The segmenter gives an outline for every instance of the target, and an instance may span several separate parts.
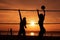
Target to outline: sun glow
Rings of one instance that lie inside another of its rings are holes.
[[[35,22],[33,21],[31,21],[30,24],[30,26],[35,26]]]

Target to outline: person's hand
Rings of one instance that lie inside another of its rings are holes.
[[[19,9],[18,11],[20,11]]]
[[[38,12],[39,12],[38,8],[37,11]]]
[[[25,28],[27,28],[26,25]]]

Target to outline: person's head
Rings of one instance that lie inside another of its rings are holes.
[[[25,18],[24,16],[23,21],[26,21],[26,17]]]
[[[27,25],[26,24],[26,17],[24,17],[23,20],[23,26]]]

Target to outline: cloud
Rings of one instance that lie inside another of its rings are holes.
[[[60,5],[58,4],[60,4],[60,0],[56,1],[58,0],[40,0],[42,1],[38,0],[0,0],[0,9],[11,9],[9,8],[14,9],[33,9],[31,10],[36,9],[41,9],[41,5],[43,5],[43,4],[47,7],[45,8],[49,10],[56,9],[54,10],[60,9]],[[59,16],[60,14],[55,13],[57,14],[53,13],[52,12],[52,16],[49,12],[48,15],[49,15],[51,19],[55,19],[51,21],[53,21],[57,19],[58,18],[58,14]],[[29,15],[30,15],[30,14],[29,13]],[[53,18],[53,16],[54,16],[54,17]]]
[[[0,0],[0,4],[4,4],[5,6],[0,5],[1,6],[5,8],[5,7],[8,8],[13,8],[26,9],[33,9],[31,8],[36,9],[38,8],[39,10],[42,4],[43,6],[43,3],[46,7],[46,9],[60,9],[60,5],[58,4],[60,4],[60,0],[56,1],[58,0]]]
[[[1,0],[0,2],[4,4],[7,6],[9,5],[11,8],[23,8],[21,9],[25,8],[25,9],[29,8],[33,9],[31,8],[37,8],[38,4],[39,4],[39,0]],[[8,5],[6,5],[6,4],[7,4]]]
[[[47,4],[47,9],[52,9],[59,10],[60,8],[60,0],[47,0],[45,3],[46,6]]]

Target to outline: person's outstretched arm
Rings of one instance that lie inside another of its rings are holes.
[[[18,10],[19,12],[20,19],[22,22],[22,18],[20,10]]]
[[[37,8],[37,12],[39,18],[39,10]]]

